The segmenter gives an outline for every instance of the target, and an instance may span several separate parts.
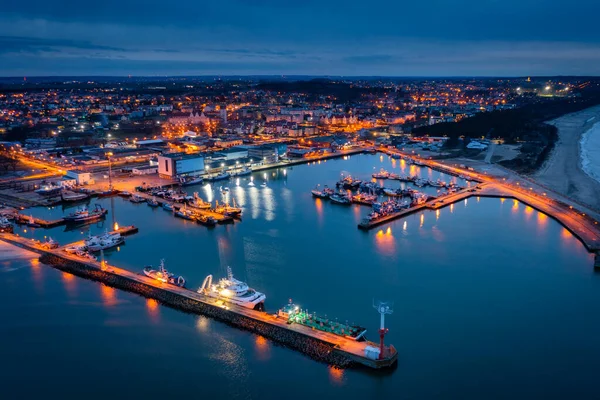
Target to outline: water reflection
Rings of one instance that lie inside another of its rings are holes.
[[[271,355],[271,343],[267,339],[259,335],[255,337],[255,345],[256,355],[258,359],[264,361],[270,359]]]
[[[75,295],[76,285],[76,277],[73,275],[67,272],[62,271],[64,272],[61,273],[62,280],[66,290],[69,295],[71,296]]]
[[[315,206],[317,215],[317,219],[320,226],[323,226],[323,202],[321,198],[316,198],[315,201]]]
[[[424,214],[423,212],[420,216],[420,227],[423,227],[424,221]]]
[[[199,332],[203,333],[207,333],[209,331],[210,327],[210,319],[208,318],[203,316],[199,316],[196,322],[196,328]]]
[[[375,242],[377,250],[383,254],[388,255],[394,255],[395,251],[395,240],[392,234],[391,227],[388,227],[385,232],[381,229],[376,233],[375,238]]]
[[[518,200],[513,200],[513,205],[512,209],[513,213],[516,213],[517,212],[519,208],[519,204]]]
[[[101,295],[103,303],[105,307],[113,307],[117,304],[116,295],[116,289],[113,288],[104,284],[100,284],[101,290]]]
[[[146,308],[148,312],[148,314],[153,323],[158,323],[160,320],[160,314],[159,305],[158,301],[154,299],[150,298],[146,299]]]
[[[435,214],[436,216],[436,221],[439,219],[440,215],[440,209],[437,209]]]
[[[344,374],[344,370],[333,366],[328,366],[328,370],[330,381],[333,384],[340,386],[344,384],[345,380]]]

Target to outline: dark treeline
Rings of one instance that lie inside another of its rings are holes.
[[[282,93],[300,93],[308,95],[309,100],[315,100],[322,96],[330,96],[338,102],[346,103],[358,100],[364,95],[376,95],[388,92],[383,88],[364,88],[348,83],[338,82],[327,79],[315,79],[307,81],[267,81],[259,83],[255,88],[258,90],[279,92]]]

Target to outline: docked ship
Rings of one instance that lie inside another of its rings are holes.
[[[312,196],[314,197],[327,199],[331,195],[325,192],[326,191],[319,190],[319,186],[321,185],[318,185],[314,188],[316,189],[311,190]]]
[[[231,176],[231,174],[225,171],[218,174],[212,176],[209,180],[212,181],[216,181],[229,179]]]
[[[230,267],[227,267],[227,278],[222,279],[215,285],[212,284],[212,275],[208,275],[204,281],[198,292],[217,299],[251,309],[263,309],[266,298],[265,295],[249,287],[247,283],[238,280],[234,278]]]
[[[133,203],[141,203],[146,202],[146,199],[143,197],[135,194],[130,197],[129,201]]]
[[[181,276],[177,276],[167,271],[164,266],[164,258],[160,262],[159,269],[155,270],[150,266],[146,266],[143,271],[145,275],[151,278],[161,282],[170,284],[181,287],[185,287],[185,279]]]
[[[157,201],[155,197],[154,197],[151,199],[147,200],[147,205],[154,208],[159,206],[160,205],[158,201]]]
[[[330,333],[350,339],[355,341],[362,342],[366,341],[365,335],[367,330],[364,327],[338,322],[325,317],[321,317],[314,313],[310,313],[306,310],[303,310],[298,306],[294,304],[290,301],[287,305],[278,310],[277,317],[285,319],[289,325],[295,323],[306,326],[312,329]]]
[[[0,232],[3,233],[13,233],[14,229],[13,225],[6,217],[2,216],[1,218],[0,216]]]
[[[217,200],[216,205],[216,206],[214,211],[220,214],[227,215],[225,216],[237,217],[235,218],[241,217],[242,212],[242,208],[236,206],[235,199],[232,199],[233,203],[233,206],[230,206],[229,203],[219,204]]]
[[[359,194],[353,195],[351,199],[354,203],[366,205],[371,205],[377,201],[378,197],[377,195],[361,192]]]
[[[198,192],[194,192],[193,195],[193,199],[192,201],[188,203],[190,207],[199,209],[203,209],[207,210],[211,208],[212,206],[210,202],[206,202],[199,196]]]
[[[118,233],[112,233],[106,232],[102,235],[94,236],[89,236],[84,242],[87,249],[94,252],[118,246],[124,243],[124,238]]]
[[[373,173],[372,176],[373,178],[378,179],[388,179],[390,175],[390,173],[384,169],[383,168],[377,173]]]
[[[85,200],[89,198],[89,194],[84,193],[68,192],[63,191],[62,193],[61,191],[61,198],[63,202],[76,202]]]
[[[101,205],[96,204],[95,209],[91,211],[86,207],[82,207],[69,215],[64,217],[64,220],[68,223],[75,223],[93,221],[98,220],[104,218],[108,211],[100,206]]]
[[[184,219],[193,221],[196,217],[195,218],[195,214],[192,210],[188,210],[185,206],[175,211],[174,212],[174,216]]]
[[[43,185],[38,189],[34,192],[43,196],[51,196],[59,193],[62,189],[62,187],[49,183],[51,184],[45,184]]]
[[[43,248],[50,249],[55,249],[59,247],[59,243],[55,240],[50,237],[48,237],[45,241],[41,243],[41,245]]]
[[[199,176],[187,176],[185,177],[181,177],[180,176],[179,181],[182,186],[189,186],[203,183],[203,178]]]
[[[212,226],[216,226],[217,222],[217,220],[211,216],[201,215],[200,214],[195,216],[195,219],[197,223],[207,226],[212,227]]]
[[[340,186],[344,188],[345,189],[356,189],[361,186],[362,181],[357,179],[352,178],[351,174],[346,176],[344,178],[343,176],[341,180],[336,183],[336,186],[340,187]]]
[[[253,170],[249,167],[244,167],[244,168],[240,170],[233,173],[232,176],[246,176],[252,174]]]
[[[108,189],[97,193],[98,197],[102,198],[103,197],[109,197],[117,195],[120,193],[119,190],[112,188],[112,186],[108,188]]]
[[[351,201],[349,197],[344,193],[334,193],[329,197],[331,201],[335,204],[346,205],[350,205]]]

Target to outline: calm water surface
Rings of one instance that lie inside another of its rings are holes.
[[[55,398],[168,398],[182,396],[263,399],[312,397],[323,398],[515,398],[597,398],[596,373],[600,368],[600,343],[596,338],[600,323],[600,276],[593,274],[592,258],[576,239],[552,219],[513,200],[472,198],[436,212],[418,213],[369,232],[358,231],[356,225],[368,212],[367,206],[340,207],[311,197],[310,190],[316,183],[333,185],[343,170],[365,180],[379,168],[450,180],[436,171],[411,167],[378,155],[363,155],[252,175],[256,187],[248,187],[249,178],[215,185],[215,191],[207,187],[193,187],[207,200],[223,200],[218,186],[229,185],[231,195],[245,208],[243,222],[210,229],[172,217],[168,212],[114,198],[96,201],[110,209],[106,222],[67,232],[62,226],[50,230],[21,228],[17,231],[26,237],[43,238],[47,234],[65,244],[111,227],[114,222],[139,225],[140,233],[126,238],[126,245],[105,255],[110,262],[136,271],[165,257],[168,269],[185,276],[189,287],[198,287],[206,275],[224,276],[226,266],[231,266],[236,276],[267,295],[267,308],[274,311],[291,297],[297,304],[333,318],[364,325],[375,340],[379,317],[372,307],[373,297],[395,302],[395,313],[386,320],[390,331],[387,340],[399,349],[398,369],[384,375],[362,370],[336,370],[260,337],[203,317],[184,314],[133,294],[120,291],[40,265],[33,254],[0,244],[0,327],[3,392],[10,398],[50,397]],[[59,208],[30,210],[34,215],[52,218],[73,211]],[[399,186],[399,182],[384,182],[389,186]],[[268,188],[259,186],[266,179]]]

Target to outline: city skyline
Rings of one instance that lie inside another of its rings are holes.
[[[600,73],[600,35],[594,28],[593,19],[600,7],[592,1],[579,2],[577,18],[565,16],[564,5],[556,1],[544,4],[542,9],[536,1],[475,2],[470,0],[455,2],[451,8],[441,1],[402,5],[377,0],[367,10],[360,3],[335,1],[323,3],[284,4],[267,0],[249,3],[238,0],[207,4],[182,1],[163,7],[161,3],[131,1],[124,4],[110,0],[93,9],[68,0],[60,7],[37,1],[9,4],[0,18],[0,76],[137,75],[332,75],[359,76],[475,76],[596,75]]]

